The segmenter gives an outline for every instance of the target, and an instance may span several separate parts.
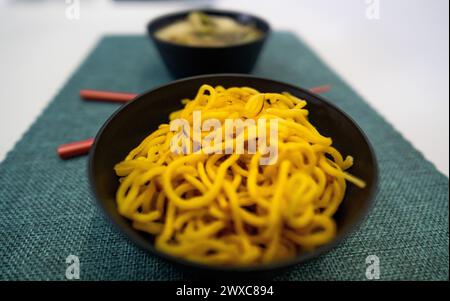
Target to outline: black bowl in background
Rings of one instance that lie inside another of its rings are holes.
[[[171,24],[175,21],[185,18],[192,10],[180,12],[162,16],[153,20],[148,24],[147,29],[149,36],[154,43],[170,73],[177,78],[195,75],[215,73],[249,73],[253,68],[270,31],[270,26],[265,20],[248,14],[237,12],[205,9],[200,11],[210,15],[230,17],[243,24],[252,24],[263,33],[262,37],[254,41],[241,44],[221,47],[209,47],[187,46],[164,41],[155,37],[155,32],[165,26]]]
[[[376,159],[372,148],[366,136],[353,120],[332,104],[320,97],[304,89],[280,82],[272,80],[243,75],[225,74],[193,77],[173,82],[140,95],[132,101],[124,105],[109,118],[98,133],[90,153],[89,171],[91,186],[99,204],[110,219],[125,235],[140,247],[169,261],[183,267],[188,271],[200,272],[203,276],[207,271],[223,277],[248,277],[271,276],[279,271],[317,256],[331,249],[356,227],[366,215],[372,203],[378,180],[378,171]],[[344,199],[335,216],[338,228],[337,236],[330,244],[320,247],[313,252],[302,254],[292,260],[265,265],[244,267],[222,267],[197,264],[162,253],[155,249],[150,235],[133,229],[129,221],[118,213],[116,207],[115,196],[119,181],[113,169],[114,165],[124,159],[127,154],[162,123],[168,123],[169,113],[182,107],[180,100],[195,97],[197,90],[203,84],[230,86],[246,86],[253,87],[263,92],[288,92],[307,101],[310,119],[320,132],[333,139],[333,145],[344,155],[354,155],[355,163],[350,172],[366,181],[367,187],[362,189],[349,185]]]

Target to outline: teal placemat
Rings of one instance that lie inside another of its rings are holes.
[[[114,229],[97,208],[88,186],[86,157],[60,161],[55,152],[56,146],[67,141],[84,139],[93,136],[110,114],[117,109],[117,105],[81,101],[78,96],[79,90],[85,88],[137,92],[141,92],[171,80],[154,48],[144,36],[110,36],[104,38],[0,165],[0,279],[65,280],[66,257],[72,254],[80,257],[80,279],[125,280],[155,280],[186,279],[185,275],[173,266],[140,250]],[[286,32],[277,32],[272,35],[253,74],[308,87],[329,83],[334,87],[326,96],[355,119],[367,134],[375,148],[380,168],[380,184],[375,206],[367,219],[358,230],[330,253],[301,265],[276,278],[280,280],[365,280],[366,256],[375,255],[380,259],[380,279],[448,279],[449,267],[448,200],[449,181],[379,115],[353,91],[306,46],[293,35]]]

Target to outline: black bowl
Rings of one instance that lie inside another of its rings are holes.
[[[253,68],[270,31],[270,27],[268,23],[260,18],[248,14],[230,11],[214,10],[200,10],[203,12],[210,15],[230,17],[243,24],[252,24],[263,33],[262,37],[256,40],[242,44],[222,47],[208,47],[186,46],[164,41],[155,37],[155,32],[159,29],[178,20],[184,19],[192,10],[162,16],[153,20],[148,24],[147,29],[149,36],[154,43],[168,69],[173,76],[178,78],[195,75],[215,73],[249,73]]]
[[[224,276],[244,276],[242,277],[269,275],[317,256],[331,249],[355,228],[365,216],[372,203],[377,184],[378,174],[377,162],[372,148],[366,136],[351,118],[332,104],[307,90],[284,83],[272,80],[243,75],[222,75],[199,76],[176,81],[145,93],[123,106],[108,119],[97,135],[90,153],[89,171],[91,186],[99,204],[110,219],[126,236],[139,246],[150,253],[155,254],[190,271],[199,272],[214,272]],[[202,84],[230,86],[246,86],[253,87],[263,92],[288,92],[307,101],[311,121],[321,133],[332,138],[334,145],[345,155],[354,155],[355,163],[350,172],[366,181],[367,187],[362,189],[349,185],[344,199],[335,216],[338,228],[337,236],[331,243],[318,248],[314,252],[302,254],[292,260],[265,265],[246,267],[220,267],[197,264],[162,253],[155,249],[150,235],[133,229],[129,221],[117,212],[115,197],[119,182],[113,169],[114,165],[124,159],[127,154],[162,123],[167,123],[169,113],[182,107],[180,100],[188,97],[192,99]]]

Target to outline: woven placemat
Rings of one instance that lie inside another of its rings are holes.
[[[0,165],[0,279],[39,280],[43,279],[64,280],[67,266],[66,257],[73,253],[80,259],[80,279],[123,280],[179,280],[188,277],[175,267],[139,249],[116,231],[100,212],[90,191],[87,176],[87,157],[82,157],[62,162],[56,155],[55,148],[60,144],[93,136],[110,114],[117,109],[117,105],[80,101],[78,91],[84,88],[135,92],[141,92],[171,80],[153,46],[144,36],[109,36],[102,39],[95,49]],[[359,229],[329,253],[299,266],[275,279],[281,280],[366,280],[366,256],[375,255],[380,259],[380,279],[448,279],[449,272],[448,197],[449,179],[441,174],[390,125],[353,91],[306,46],[295,36],[287,32],[276,32],[271,36],[253,74],[308,87],[330,83],[334,88],[325,96],[354,118],[366,133],[374,146],[380,167],[380,183],[375,206]]]

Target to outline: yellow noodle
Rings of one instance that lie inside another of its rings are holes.
[[[344,198],[348,181],[360,188],[365,188],[365,182],[346,171],[353,165],[353,156],[344,156],[334,147],[332,139],[323,135],[308,121],[307,102],[288,93],[262,93],[250,87],[229,87],[202,85],[193,100],[183,99],[184,108],[169,115],[171,120],[184,117],[193,129],[193,113],[200,110],[203,119],[215,118],[222,122],[228,118],[257,121],[265,118],[266,133],[269,133],[269,120],[278,119],[278,159],[273,165],[260,165],[259,161],[263,156],[262,152],[238,154],[225,154],[224,127],[215,130],[221,135],[220,144],[214,146],[214,150],[222,150],[221,154],[213,154],[205,151],[191,154],[175,154],[169,149],[173,135],[168,124],[163,124],[146,138],[119,163],[115,167],[116,174],[120,177],[120,185],[116,195],[118,212],[132,221],[133,228],[155,235],[155,245],[160,251],[189,260],[212,265],[254,265],[292,258],[302,252],[306,252],[332,241],[336,234],[337,228],[333,217]],[[257,134],[247,129],[239,133],[233,133],[233,147],[241,137],[246,143]],[[202,131],[201,138],[211,134],[211,132]]]

